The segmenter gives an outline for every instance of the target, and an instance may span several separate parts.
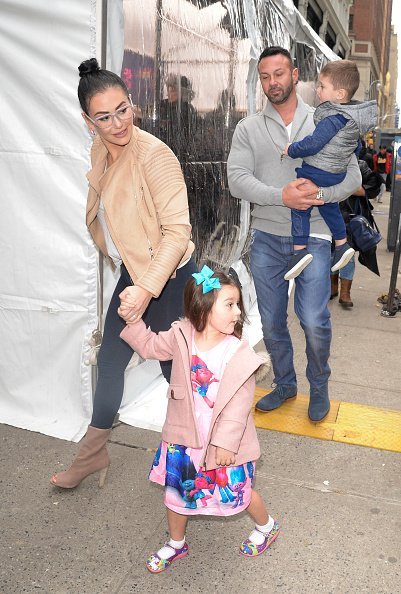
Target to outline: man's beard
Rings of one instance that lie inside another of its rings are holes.
[[[285,103],[292,92],[294,87],[294,84],[291,80],[291,83],[285,88],[282,91],[279,95],[271,96],[270,93],[266,93],[266,95],[269,100],[272,104],[277,104],[277,105]]]

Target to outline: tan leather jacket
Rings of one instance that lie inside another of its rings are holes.
[[[179,163],[172,151],[160,140],[134,126],[131,139],[116,162],[106,169],[107,149],[99,137],[94,141],[91,154],[92,170],[88,172],[89,188],[86,218],[88,228],[96,244],[104,255],[108,256],[104,235],[97,216],[101,196],[104,204],[106,222],[111,236],[134,283],[149,291],[154,297],[158,297],[169,278],[175,275],[176,268],[191,256],[194,246],[190,239],[191,229],[186,188]]]

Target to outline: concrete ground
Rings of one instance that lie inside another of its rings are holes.
[[[98,490],[95,476],[90,477],[75,490],[61,491],[50,486],[48,480],[52,472],[69,464],[78,445],[0,424],[1,504],[0,592],[4,594],[25,593],[68,594],[190,593],[239,592],[294,594],[396,594],[401,592],[401,454],[263,430],[258,431],[263,454],[257,468],[257,488],[268,504],[270,512],[281,523],[282,533],[272,547],[258,559],[248,559],[238,555],[238,545],[251,529],[250,519],[244,514],[231,519],[195,519],[190,521],[187,537],[191,553],[160,575],[152,575],[143,567],[146,556],[161,545],[167,536],[161,489],[147,481],[147,474],[161,434],[121,425],[113,430],[109,448],[112,462],[105,488]],[[333,325],[331,395],[335,399],[401,410],[401,380],[400,347],[401,312],[393,318],[381,318],[376,296],[388,291],[393,254],[387,252],[385,238],[378,249],[381,278],[377,277],[358,264],[352,291],[354,309],[344,311],[336,300],[330,303]],[[290,324],[295,350],[300,392],[307,394],[303,335],[294,314],[290,313]],[[389,194],[383,204],[376,204],[376,219],[382,232],[386,236]]]

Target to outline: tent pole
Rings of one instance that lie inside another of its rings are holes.
[[[107,46],[107,36],[108,32],[107,29],[108,7],[108,0],[101,0],[101,37],[100,44],[101,42],[100,57],[100,67],[106,70]]]
[[[98,44],[98,55],[100,58],[100,67],[106,69],[107,47],[107,10],[108,0],[99,0],[97,5],[98,15],[98,31],[100,31],[100,40]],[[98,251],[98,283],[97,302],[98,324],[97,331],[102,334],[103,328],[103,306],[104,284],[104,266],[103,255]],[[94,396],[97,384],[98,371],[97,364],[92,366],[92,399]]]

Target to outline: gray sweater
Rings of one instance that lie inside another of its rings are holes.
[[[291,237],[291,209],[284,206],[282,199],[282,188],[290,182],[296,179],[295,168],[301,166],[301,159],[281,159],[282,150],[289,141],[286,128],[279,114],[268,101],[264,111],[245,118],[239,122],[235,130],[227,165],[229,189],[233,196],[253,203],[251,227],[275,235]],[[324,198],[326,202],[337,202],[348,197],[361,185],[361,176],[356,157],[353,156],[347,169],[347,176],[343,182],[335,186],[324,188]],[[290,141],[299,140],[314,131],[313,115],[315,110],[303,102],[300,96],[297,96],[298,102],[292,125]],[[330,235],[330,231],[321,217],[317,208],[313,208],[311,215],[311,233]]]

